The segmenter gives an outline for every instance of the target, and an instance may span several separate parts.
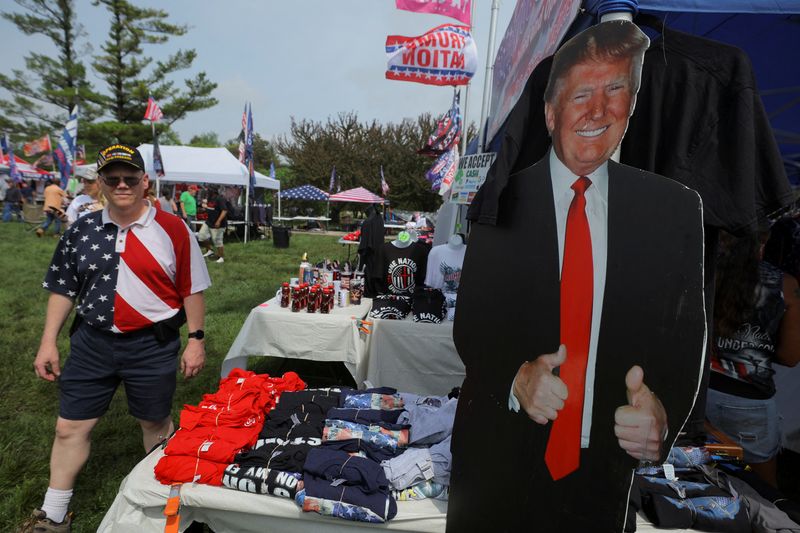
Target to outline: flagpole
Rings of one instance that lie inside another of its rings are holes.
[[[245,224],[244,241],[245,245],[248,241],[249,231],[249,196],[250,188],[249,183],[246,189],[245,201],[246,205],[245,206]]]
[[[55,157],[53,153],[52,143],[49,134],[47,135],[48,139],[48,145],[50,146],[51,164],[53,174],[55,175],[56,172]]]
[[[499,0],[493,0],[491,9],[490,28],[489,40],[487,50],[486,68],[483,91],[480,120],[478,132],[479,138],[479,153],[484,152],[485,146],[486,123],[491,92],[494,64],[493,54],[496,35],[497,17],[499,9]]]
[[[160,199],[160,177],[158,171],[154,168],[154,172],[156,175],[156,196],[157,200]],[[155,141],[156,135],[154,121],[150,119],[151,125],[151,129],[154,141]],[[155,143],[153,149],[155,152]],[[163,166],[163,160],[162,163]]]
[[[467,144],[467,138],[469,127],[467,116],[468,108],[470,81],[464,88],[464,104],[463,108],[464,126],[464,134],[462,135],[461,146],[461,152],[462,156],[465,155]],[[470,5],[470,12],[471,10],[470,19],[471,23],[470,28],[470,33],[474,33],[474,24],[475,20],[474,16],[475,6],[475,0],[473,0]]]

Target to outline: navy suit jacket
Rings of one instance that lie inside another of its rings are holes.
[[[632,474],[636,461],[620,448],[614,433],[614,410],[627,403],[624,375],[636,363],[644,369],[644,382],[658,395],[668,413],[669,430],[665,453],[690,412],[699,382],[705,337],[703,301],[703,244],[702,207],[697,193],[667,178],[609,161],[607,273],[597,354],[590,448],[581,451],[581,465],[578,471],[554,483],[542,459],[551,425],[539,425],[522,413],[508,411],[510,386],[522,362],[556,351],[559,345],[559,263],[554,204],[547,156],[542,160],[511,177],[501,198],[497,226],[477,224],[472,228],[462,273],[453,339],[467,370],[454,427],[452,484],[448,514],[448,531],[622,531]]]

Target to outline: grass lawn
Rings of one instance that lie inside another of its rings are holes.
[[[39,239],[18,223],[0,223],[0,274],[3,278],[0,293],[0,359],[6,370],[0,373],[0,525],[0,531],[11,531],[41,503],[48,484],[49,457],[54,425],[58,412],[58,395],[56,385],[35,378],[32,365],[40,339],[48,293],[40,287],[56,243],[55,237],[49,236]],[[198,403],[202,394],[216,390],[221,363],[251,308],[273,296],[280,283],[295,275],[303,252],[308,252],[310,260],[317,261],[324,257],[346,259],[347,248],[337,243],[337,236],[293,233],[289,249],[275,249],[271,240],[254,241],[245,245],[231,237],[225,247],[226,264],[208,264],[213,285],[206,293],[206,369],[191,382],[179,378],[173,411],[175,421],[183,403]],[[92,454],[78,480],[72,505],[77,517],[73,532],[94,532],[115,496],[121,480],[143,456],[140,430],[135,420],[128,414],[123,391],[119,390],[109,410],[94,430]],[[266,358],[258,363],[257,370],[269,372],[294,370],[307,380],[308,365]],[[68,352],[67,327],[58,341],[63,363]],[[327,369],[346,381],[340,369]]]

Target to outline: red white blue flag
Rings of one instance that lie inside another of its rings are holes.
[[[155,100],[149,96],[147,106],[145,112],[144,119],[150,120],[152,122],[156,122],[162,118],[163,118],[163,113],[158,105]]]
[[[443,194],[450,188],[458,166],[458,152],[456,148],[447,151],[440,156],[429,170],[425,174],[426,178],[431,184],[431,190],[438,191]]]
[[[415,82],[424,84],[444,86],[466,85],[475,73],[478,65],[477,48],[468,26],[449,24],[443,24],[420,36],[412,37],[391,35],[386,38],[385,47],[388,63],[385,75],[387,79]]]

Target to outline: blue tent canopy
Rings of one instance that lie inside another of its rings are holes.
[[[307,184],[279,192],[280,199],[292,199],[318,201],[327,201],[329,196],[329,195],[317,187]]]

